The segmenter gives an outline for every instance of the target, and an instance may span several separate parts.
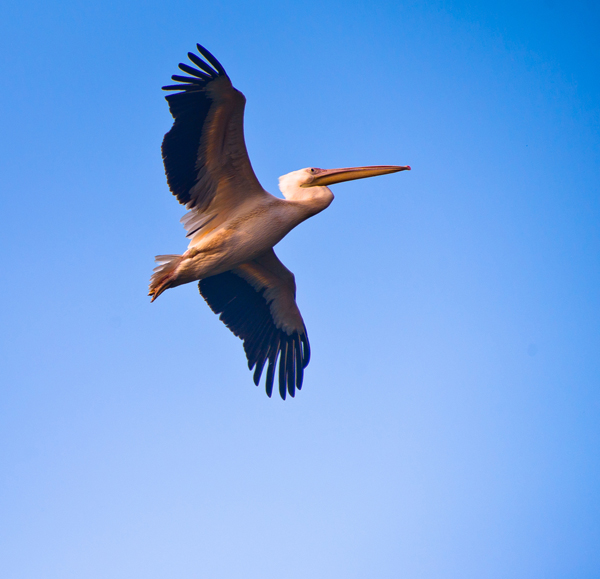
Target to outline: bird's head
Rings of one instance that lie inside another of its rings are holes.
[[[333,195],[327,186],[337,183],[392,173],[411,169],[411,166],[365,166],[360,167],[329,169],[323,169],[312,167],[301,169],[287,174],[279,178],[279,188],[287,199],[294,200],[304,200],[323,197],[329,197],[328,205],[333,199]]]

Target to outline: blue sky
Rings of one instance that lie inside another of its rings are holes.
[[[7,578],[364,578],[591,578],[600,576],[600,79],[600,11],[594,2],[577,2],[567,9],[558,2],[336,2],[20,2],[4,7],[0,28],[3,115],[0,119],[0,238],[3,249],[0,322],[0,575]],[[246,138],[255,171],[266,189],[276,194],[278,175],[306,166],[332,167],[371,164],[411,164],[412,172],[337,185],[332,206],[291,233],[276,250],[296,276],[299,301],[314,352],[302,392],[293,400],[270,399],[252,384],[240,343],[209,310],[193,284],[168,291],[151,306],[146,294],[155,254],[184,252],[183,210],[166,189],[159,144],[172,122],[160,89],[198,41],[212,50],[246,98]]]

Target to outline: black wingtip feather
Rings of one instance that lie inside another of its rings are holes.
[[[210,76],[215,79],[218,75],[218,73],[199,57],[195,54],[189,51],[188,56],[191,62],[192,62],[202,70],[206,72]]]
[[[179,63],[178,67],[183,71],[193,76],[206,81],[210,81],[213,77],[190,66],[184,63]]]
[[[308,339],[308,337],[305,329],[305,332],[301,337],[304,352],[303,355],[303,368],[306,368],[310,361],[310,356],[311,354],[310,349],[310,345]]]
[[[279,345],[272,349],[269,353],[269,364],[265,384],[265,388],[267,396],[271,399],[273,390],[275,367],[276,361]]]
[[[287,391],[286,382],[287,374],[286,370],[287,350],[287,340],[284,340],[281,346],[281,354],[279,360],[279,392],[282,399],[285,400]]]
[[[256,366],[253,376],[253,380],[256,386],[258,386],[260,382],[260,380],[264,366],[265,360],[262,360],[262,363],[258,363]]]
[[[171,79],[177,82],[178,82],[203,86],[206,84],[203,80],[199,79],[200,78],[185,76],[177,75],[173,75],[172,74]]]
[[[293,335],[292,337],[288,339],[287,354],[286,364],[287,376],[287,384],[288,392],[290,396],[295,397],[295,372],[294,363],[295,351],[293,339]]]
[[[160,88],[163,90],[168,91],[172,91],[176,90],[179,91],[183,91],[191,89],[197,90],[198,86],[196,84],[188,83],[190,84],[186,84],[166,85]],[[175,95],[169,95],[165,98],[170,99],[168,98]]]
[[[300,338],[297,333],[294,337],[295,368],[296,388],[301,391],[302,385],[303,375],[302,354],[301,349]]]
[[[199,44],[197,44],[197,49],[208,61],[215,69],[218,73],[227,76],[227,74],[224,69],[220,62],[216,59],[212,53],[205,48]]]

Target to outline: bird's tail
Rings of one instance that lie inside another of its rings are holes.
[[[177,268],[181,261],[183,256],[179,255],[159,255],[154,258],[158,265],[154,269],[154,274],[151,276],[149,288],[149,296],[152,296],[152,302],[163,292],[170,287]]]

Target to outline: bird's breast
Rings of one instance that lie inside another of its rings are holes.
[[[301,221],[295,210],[282,200],[275,200],[279,202],[258,207],[234,219],[225,226],[230,235],[231,243],[238,245],[240,249],[257,255],[273,247],[292,229]]]
[[[188,251],[188,257],[199,263],[209,260],[213,263],[210,269],[227,270],[240,264],[254,259],[275,245],[292,229],[305,218],[299,208],[288,202],[277,198],[272,198],[269,202],[242,210],[204,237]]]

